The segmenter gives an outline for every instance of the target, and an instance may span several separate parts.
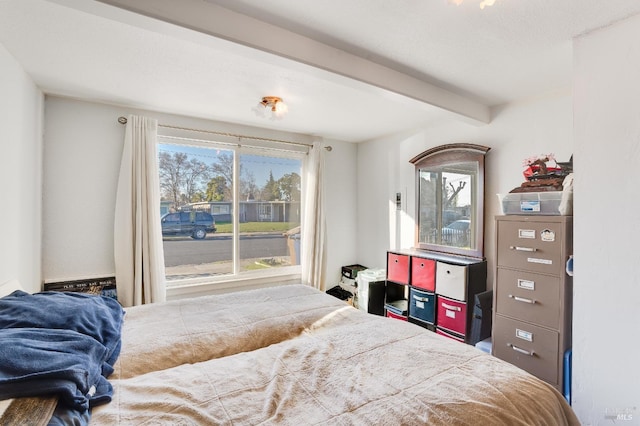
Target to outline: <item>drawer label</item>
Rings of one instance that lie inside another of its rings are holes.
[[[541,231],[541,240],[545,242],[554,242],[556,238],[555,232],[549,229],[544,229],[546,230]]]
[[[420,301],[416,301],[416,307],[420,309],[424,309],[425,307],[425,306],[424,302]]]
[[[518,238],[535,239],[536,237],[536,230],[520,229],[518,231]]]
[[[527,262],[532,263],[543,264],[548,265],[552,265],[553,261],[549,259],[531,258],[527,258]]]
[[[528,290],[535,290],[535,283],[534,281],[519,279],[518,278],[517,287],[520,288]]]
[[[445,310],[445,315],[450,318],[455,319],[456,317],[456,312],[451,310]]]
[[[533,341],[533,333],[525,331],[526,330],[516,329],[516,337],[526,341],[531,342]]]

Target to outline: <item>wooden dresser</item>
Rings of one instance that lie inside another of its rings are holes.
[[[572,279],[565,271],[566,263],[572,253],[572,216],[536,216],[508,215],[496,217],[497,252],[494,294],[493,340],[492,351],[493,355],[509,362],[552,384],[562,393],[563,387],[564,367],[563,358],[566,350],[571,348]]]

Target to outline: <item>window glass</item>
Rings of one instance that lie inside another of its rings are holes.
[[[167,283],[170,286],[190,283],[194,280],[229,278],[245,273],[268,275],[276,268],[299,265],[301,179],[302,153],[271,152],[198,143],[177,143],[159,138],[158,154],[161,197],[160,209]],[[234,176],[238,176],[238,183],[234,185]],[[237,212],[233,209],[237,199]],[[236,221],[238,232],[234,233]]]
[[[240,159],[240,168],[241,172],[240,193],[243,200],[240,204],[240,271],[268,269],[299,264],[301,172],[301,159],[251,154],[241,154]]]

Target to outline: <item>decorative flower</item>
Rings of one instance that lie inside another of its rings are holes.
[[[523,162],[523,167],[528,167],[536,163],[542,162],[546,163],[552,161],[555,163],[555,157],[553,153],[548,153],[550,154],[542,154],[537,156],[533,156],[526,158]]]
[[[561,170],[556,161],[553,152],[548,154],[542,154],[538,156],[533,156],[528,158],[523,161],[523,166],[525,169],[523,172],[525,179],[529,179],[533,176],[540,175],[547,175],[549,172],[554,173],[557,171]]]

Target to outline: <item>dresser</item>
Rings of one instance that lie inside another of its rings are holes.
[[[572,280],[565,270],[567,261],[572,253],[572,216],[537,216],[508,215],[496,217],[496,269],[494,290],[493,339],[492,354],[517,366],[546,381],[562,392],[564,372],[564,354],[571,346]]]
[[[475,344],[471,336],[471,328],[475,295],[485,291],[487,271],[486,261],[481,259],[449,255],[422,250],[401,250],[387,252],[387,271],[385,309],[386,316],[415,323],[457,341]]]

